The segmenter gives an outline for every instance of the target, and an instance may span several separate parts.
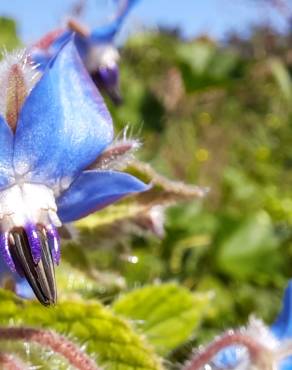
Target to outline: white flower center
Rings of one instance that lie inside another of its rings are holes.
[[[13,227],[23,227],[29,222],[36,224],[40,224],[44,225],[53,224],[60,227],[61,223],[57,215],[57,208],[53,191],[45,185],[29,183],[23,183],[21,184],[16,184],[0,192],[0,216],[2,231],[7,231]]]
[[[271,330],[264,324],[262,320],[259,319],[252,315],[249,319],[248,325],[246,329],[246,334],[251,337],[258,341],[261,345],[271,350],[275,350],[279,347],[280,343],[278,339],[274,336]]]
[[[85,64],[89,72],[93,72],[102,67],[108,68],[115,67],[119,60],[119,53],[117,49],[111,45],[107,44],[103,44],[105,45],[99,45],[91,47],[85,61]]]

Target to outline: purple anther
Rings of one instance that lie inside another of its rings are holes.
[[[103,82],[105,90],[108,87],[118,86],[119,76],[119,71],[117,65],[114,65],[110,67],[100,67],[98,70],[98,72],[100,76],[101,81]]]
[[[57,230],[54,225],[51,224],[46,226],[46,232],[48,243],[50,247],[52,253],[53,259],[56,265],[59,265],[61,255],[60,248],[60,238]]]
[[[1,253],[3,257],[5,262],[12,272],[16,272],[16,267],[10,252],[9,241],[9,232],[1,232],[0,235],[0,253]]]
[[[40,262],[42,251],[40,236],[38,234],[36,226],[33,224],[27,224],[25,227],[26,234],[27,236],[31,251],[33,259],[36,264]]]
[[[119,89],[119,70],[118,66],[115,64],[109,67],[101,67],[91,74],[91,76],[93,80],[98,87],[106,92],[115,104],[119,105],[122,101],[122,100]]]

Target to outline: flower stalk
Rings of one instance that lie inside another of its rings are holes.
[[[0,340],[22,340],[27,342],[31,342],[51,349],[51,350],[67,359],[68,362],[78,370],[98,370],[98,368],[93,360],[73,343],[64,337],[54,332],[40,329],[27,328],[23,327],[0,327]],[[11,367],[12,370],[19,369],[16,367]]]
[[[4,353],[0,353],[0,363],[1,369],[10,370],[27,370],[29,369],[26,365],[13,355]]]
[[[194,356],[186,365],[182,370],[199,370],[204,368],[204,366],[211,362],[214,357],[218,353],[222,350],[230,346],[239,345],[244,346],[247,348],[251,362],[257,365],[260,369],[265,370],[273,370],[272,359],[273,355],[269,349],[261,344],[253,338],[240,331],[229,331],[216,339],[210,344]]]

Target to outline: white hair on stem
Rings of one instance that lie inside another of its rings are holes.
[[[88,169],[113,170],[121,170],[128,166],[133,159],[135,153],[141,146],[141,142],[137,139],[133,138],[132,132],[129,133],[129,126],[126,126],[117,136],[113,142],[96,160]]]
[[[0,114],[5,117],[7,105],[7,99],[9,86],[9,73],[13,65],[18,65],[23,75],[24,80],[26,85],[27,95],[30,93],[33,88],[40,77],[40,73],[36,69],[37,65],[33,63],[30,59],[28,52],[24,49],[20,49],[10,53],[6,49],[2,49],[1,53],[2,55],[2,59],[0,63],[0,87],[1,85],[0,94]]]

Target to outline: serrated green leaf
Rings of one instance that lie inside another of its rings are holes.
[[[0,315],[0,324],[5,325],[13,323],[17,325],[22,325],[52,329],[62,334],[75,338],[82,344],[86,344],[88,353],[93,354],[98,358],[98,364],[106,369],[110,370],[123,368],[125,370],[143,369],[144,370],[157,370],[162,369],[159,359],[152,350],[139,335],[135,334],[133,330],[129,324],[113,313],[110,309],[106,308],[96,301],[89,301],[85,303],[81,301],[65,301],[58,303],[54,308],[48,308],[42,307],[38,302],[18,300],[11,295],[0,289],[1,310]],[[4,307],[9,307],[8,312]]]
[[[147,286],[133,291],[122,296],[114,303],[113,307],[116,312],[123,315],[128,318],[135,321],[141,333],[145,334],[150,342],[160,354],[165,354],[178,346],[188,340],[195,330],[200,324],[202,319],[207,312],[211,297],[209,293],[192,293],[185,288],[181,287],[174,283],[169,283],[155,286]]]

